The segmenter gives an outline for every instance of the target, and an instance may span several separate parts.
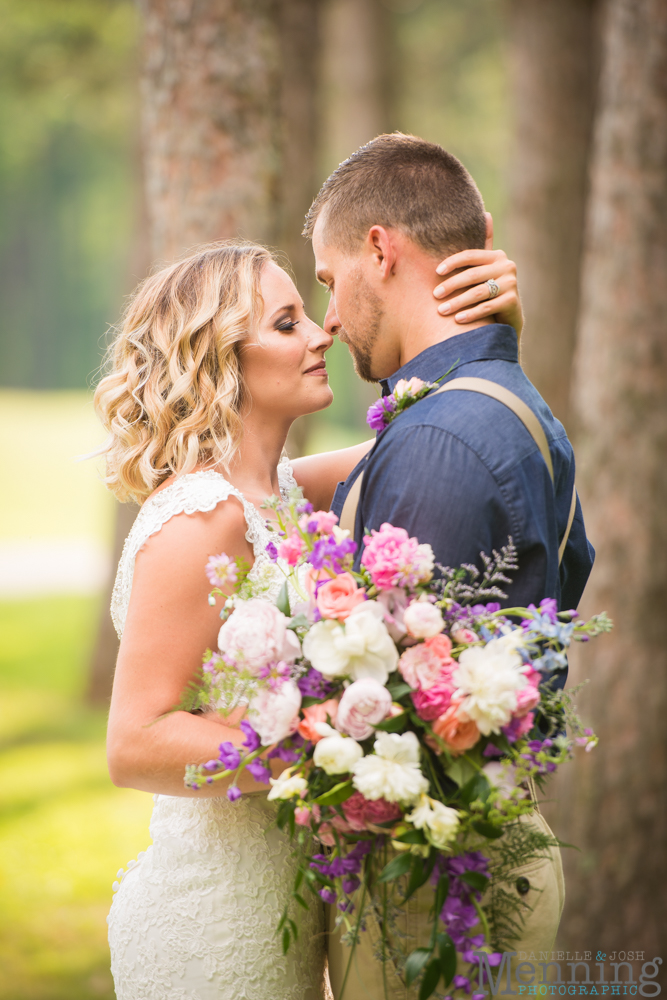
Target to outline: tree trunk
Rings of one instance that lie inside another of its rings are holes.
[[[510,174],[509,249],[517,264],[527,324],[522,342],[522,360],[528,374],[557,417],[569,427],[570,378],[579,300],[579,287],[589,151],[597,73],[596,18],[598,0],[508,0],[510,73],[513,96],[514,134]]]
[[[307,308],[313,284],[312,254],[301,234],[304,217],[316,191],[318,27],[320,0],[140,0],[145,22],[142,77],[143,157],[150,250],[152,260],[171,260],[193,245],[223,238],[240,237],[278,247],[288,255]],[[98,703],[108,700],[118,644],[105,612],[93,664],[89,698]],[[295,425],[290,452],[296,454],[303,448],[303,428]],[[127,518],[118,519],[117,543],[126,532]]]
[[[563,935],[568,947],[645,951],[646,961],[667,951],[667,825],[664,804],[667,772],[667,405],[667,5],[663,0],[609,0],[603,32],[603,62],[599,108],[595,131],[574,400],[580,431],[580,469],[578,480],[590,537],[597,548],[597,559],[584,604],[585,613],[606,609],[615,621],[614,632],[581,651],[574,666],[574,680],[591,678],[580,704],[601,738],[599,748],[571,766],[556,794],[562,803],[557,832],[583,853],[567,852],[569,884]]]

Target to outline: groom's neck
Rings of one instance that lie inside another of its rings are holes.
[[[398,282],[393,290],[394,307],[392,323],[395,327],[397,344],[399,349],[397,370],[428,348],[466,332],[485,326],[490,320],[478,321],[467,324],[457,323],[453,316],[442,316],[437,310],[438,302],[433,295],[433,290],[442,280],[435,272],[435,265],[430,260],[426,267],[415,267]]]

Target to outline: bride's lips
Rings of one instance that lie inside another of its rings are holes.
[[[318,376],[325,376],[328,374],[326,368],[326,363],[323,359],[303,372],[303,374],[310,374]]]

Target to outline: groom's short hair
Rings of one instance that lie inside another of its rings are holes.
[[[317,218],[326,210],[323,238],[325,243],[353,253],[374,224],[400,229],[425,251],[442,257],[466,249],[481,249],[485,247],[486,223],[481,195],[471,176],[460,161],[437,144],[406,134],[394,133],[381,135],[361,147],[339,166],[326,180],[308,212],[303,235],[311,239]]]

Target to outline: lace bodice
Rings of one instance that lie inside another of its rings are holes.
[[[255,561],[250,575],[254,580],[272,573],[273,567],[265,549],[271,538],[262,513],[219,473],[212,470],[206,470],[179,477],[176,481],[147,500],[142,507],[126,540],[119,564],[111,602],[111,616],[118,635],[122,636],[129,604],[136,556],[151,535],[155,534],[175,515],[211,511],[221,502],[233,496],[242,503],[247,527],[246,538],[253,547]],[[289,463],[286,459],[277,468],[282,499],[287,499],[289,491],[297,486]],[[274,580],[267,585],[267,596],[274,591],[276,596],[284,578],[283,573],[273,573]]]
[[[118,874],[113,904],[108,918],[112,968],[117,1000],[324,1000],[324,928],[322,907],[317,900],[310,902],[310,910],[292,913],[299,925],[299,940],[284,956],[275,929],[290,898],[297,866],[288,837],[275,826],[275,805],[260,791],[230,803],[224,795],[214,798],[156,795],[150,830],[154,843]],[[213,510],[217,504],[234,495],[244,506],[248,539],[256,556],[250,576],[261,581],[265,599],[274,600],[285,576],[264,551],[271,537],[260,511],[218,473],[203,470],[180,478],[145,502],[127,539],[119,565],[112,601],[112,619],[120,636],[126,620],[136,556],[149,537],[176,514]],[[279,467],[280,489],[284,499],[295,484],[288,462]]]

